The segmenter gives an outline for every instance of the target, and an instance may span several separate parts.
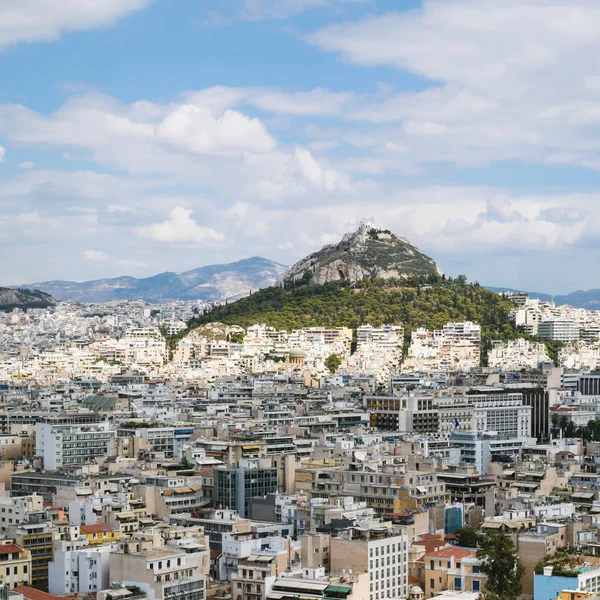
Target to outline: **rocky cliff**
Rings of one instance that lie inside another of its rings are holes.
[[[346,234],[338,244],[329,245],[297,262],[286,274],[286,278],[295,281],[304,278],[309,278],[312,284],[322,284],[335,281],[345,281],[356,282],[367,278],[402,279],[412,275],[420,275],[441,274],[441,270],[433,259],[425,255],[407,240],[392,233],[388,230],[379,230],[368,224],[363,223],[356,231]]]
[[[20,289],[0,288],[0,311],[11,311],[16,308],[25,310],[31,308],[46,308],[55,305],[56,301],[53,297],[38,290]]]

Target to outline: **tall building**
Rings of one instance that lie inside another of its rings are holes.
[[[245,517],[248,513],[248,502],[249,498],[261,497],[278,491],[277,469],[271,466],[270,459],[241,459],[235,466],[219,466],[214,469],[214,485],[213,506],[219,508],[236,509],[241,517]]]
[[[347,573],[368,571],[370,578],[370,586],[368,600],[382,600],[404,598],[408,596],[408,536],[405,528],[390,528],[378,524],[368,529],[353,528],[345,532],[339,537],[332,538],[330,546],[331,562],[331,574],[338,576]]]

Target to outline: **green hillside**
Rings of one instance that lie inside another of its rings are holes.
[[[193,328],[205,323],[216,321],[245,327],[257,323],[265,323],[279,329],[289,330],[310,326],[344,326],[352,328],[368,323],[375,325],[403,323],[407,334],[419,327],[438,329],[448,322],[468,320],[481,324],[484,344],[493,339],[508,339],[516,337],[517,333],[508,320],[508,312],[514,306],[494,292],[489,291],[476,284],[467,284],[463,276],[453,280],[434,275],[395,282],[388,280],[364,281],[357,285],[345,283],[330,283],[323,285],[311,285],[301,280],[293,284],[289,282],[283,287],[274,287],[263,289],[248,297],[215,309],[191,321],[188,327]]]

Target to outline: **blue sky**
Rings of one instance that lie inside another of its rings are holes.
[[[138,277],[260,255],[288,264],[341,236],[365,217],[410,239],[452,275],[463,273],[482,283],[557,293],[600,286],[595,260],[600,241],[600,142],[600,76],[596,64],[600,7],[590,0],[4,0],[0,36],[0,284],[14,284],[54,279],[85,279],[130,274]]]

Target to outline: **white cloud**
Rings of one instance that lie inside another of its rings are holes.
[[[93,250],[85,250],[82,255],[84,260],[87,262],[103,262],[108,260],[108,256],[105,252]]]
[[[0,162],[3,162],[6,151],[4,147],[0,146]]]
[[[461,164],[473,164],[510,159],[579,165],[599,170],[600,161],[592,132],[600,122],[600,86],[595,71],[594,57],[600,52],[600,40],[595,33],[600,26],[600,5],[591,0],[451,0],[425,0],[421,10],[395,12],[327,26],[307,36],[307,40],[323,50],[337,53],[345,60],[364,67],[387,66],[418,75],[430,83],[430,87],[421,92],[383,93],[354,99],[340,114],[340,118],[398,125],[370,131],[372,148],[384,157],[382,149],[402,147],[405,151],[404,162],[451,161]],[[390,159],[385,169],[399,162]]]
[[[35,163],[31,161],[25,161],[20,163],[19,163],[18,167],[22,170],[27,170],[32,169],[35,167]]]
[[[309,150],[299,147],[295,149],[295,159],[299,166],[301,172],[308,182],[315,186],[323,188],[331,191],[337,189],[347,189],[348,185],[342,175],[331,169],[323,169],[314,158]]]
[[[225,235],[211,228],[201,226],[191,217],[192,211],[183,207],[175,207],[171,211],[167,220],[137,229],[138,236],[160,242],[179,244],[208,245],[212,245],[220,243],[225,240]]]
[[[268,133],[263,123],[258,118],[250,118],[236,111],[226,110],[221,117],[215,117],[206,107],[190,104],[178,107],[166,117],[158,127],[156,132],[157,138],[189,151],[201,153],[237,151],[265,152],[275,147],[275,141]]]
[[[118,264],[127,267],[139,269],[146,268],[148,267],[148,264],[135,258],[127,258],[118,260]]]
[[[107,208],[108,212],[111,213],[130,213],[134,211],[131,207],[117,204],[109,204]]]
[[[114,24],[117,20],[149,5],[151,0],[2,0],[0,26],[0,50],[15,44],[57,40],[62,33],[101,28]]]

